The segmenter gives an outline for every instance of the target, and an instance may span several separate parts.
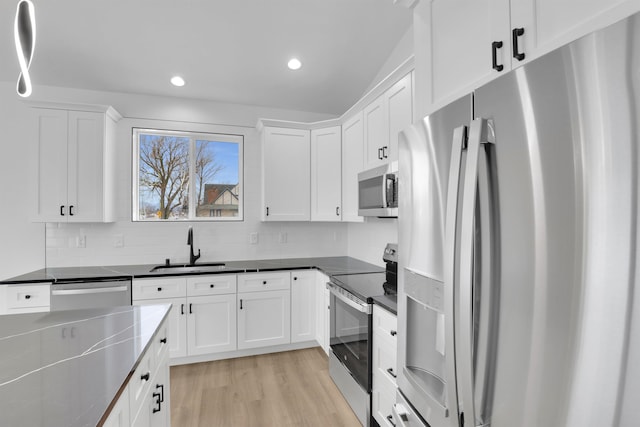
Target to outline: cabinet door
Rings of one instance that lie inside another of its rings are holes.
[[[304,130],[268,127],[263,130],[263,198],[264,202],[263,221],[310,221],[310,131]]]
[[[130,427],[129,400],[129,389],[130,388],[126,387],[121,394],[118,400],[112,409],[106,421],[104,422],[103,427]]]
[[[92,221],[99,222],[103,220],[105,206],[103,194],[104,181],[105,114],[96,112],[68,111],[69,120],[68,157],[68,192],[67,201],[69,208],[68,222],[85,222]]]
[[[407,75],[394,84],[390,89],[385,92],[385,102],[387,105],[387,112],[389,132],[389,139],[388,148],[383,150],[383,156],[386,161],[394,161],[398,160],[398,141],[399,133],[412,123],[413,112],[412,109],[412,79],[411,73]]]
[[[133,305],[144,305],[167,304],[173,304],[168,317],[168,330],[169,358],[183,357],[187,355],[187,302],[186,298],[169,298],[167,299],[137,300],[133,300]]]
[[[325,349],[327,346],[329,332],[326,326],[329,314],[327,301],[325,300],[326,284],[329,280],[329,277],[320,272],[316,272],[316,283],[315,288],[316,296],[315,300],[316,308],[316,340],[321,348]]]
[[[341,217],[341,131],[341,126],[329,127],[331,128],[311,130],[311,221],[340,221]]]
[[[426,0],[418,3],[414,10],[415,66],[416,93],[419,97],[417,101],[418,117],[422,117],[432,112],[509,70],[511,55],[509,0]],[[492,67],[492,45],[493,41],[502,42],[502,47],[497,50],[497,64],[504,66],[501,72]]]
[[[31,110],[34,117],[34,144],[32,156],[34,162],[32,171],[33,177],[33,204],[32,211],[34,221],[43,222],[65,222],[68,214],[67,197],[67,151],[68,129],[68,111],[53,109],[35,108]]]
[[[389,132],[386,105],[384,95],[381,95],[363,110],[364,126],[364,139],[366,168],[373,167],[385,163],[384,152],[386,146],[388,151],[388,138]]]
[[[170,426],[170,373],[168,364],[166,359],[160,361],[160,365],[158,368],[154,381],[151,386],[150,397],[150,413],[149,417],[150,421],[150,426],[155,427],[165,427]]]
[[[305,271],[293,271],[291,274],[291,343],[315,340],[316,332],[316,271],[310,270]]]
[[[270,346],[273,345],[286,344],[290,342],[290,290],[285,290],[274,291],[242,293],[238,293],[238,349],[244,349]]]
[[[364,218],[358,215],[358,187],[357,174],[364,169],[364,140],[363,113],[361,111],[352,117],[346,120],[342,126],[342,221],[355,222],[363,222]]]
[[[188,298],[188,311],[187,332],[188,352],[189,356],[236,350],[236,294],[229,294],[225,295],[219,295],[192,297]]]
[[[623,0],[564,0],[560,2],[552,0],[511,0],[511,29],[520,28],[524,29],[524,34],[518,38],[519,50],[525,53],[524,61],[514,61],[514,66],[521,63],[527,62],[596,30],[611,24],[640,10],[640,5],[637,1]]]

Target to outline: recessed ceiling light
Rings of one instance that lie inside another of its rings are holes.
[[[300,61],[296,58],[292,58],[288,63],[288,68],[292,70],[297,70],[302,67],[300,66],[302,65]]]
[[[185,81],[182,77],[178,76],[175,76],[171,78],[171,82],[174,86],[181,87],[185,85]]]

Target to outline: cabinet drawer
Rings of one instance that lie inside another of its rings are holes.
[[[131,377],[129,384],[130,414],[135,418],[140,410],[145,404],[148,399],[150,388],[154,379],[154,374],[153,351],[147,351],[143,358]]]
[[[196,296],[224,294],[236,293],[236,274],[232,275],[212,275],[188,277],[187,279],[187,296]]]
[[[377,305],[374,304],[373,309],[373,332],[390,338],[395,342],[397,342],[397,316],[391,313]]]
[[[182,297],[186,296],[186,280],[182,277],[178,277],[176,278],[148,279],[142,279],[134,280],[132,286],[132,299],[134,300],[150,299],[171,298]]]
[[[6,285],[5,293],[6,301],[6,308],[9,313],[36,311],[46,311],[50,305],[50,284],[44,284],[40,285]]]
[[[168,321],[165,321],[159,328],[158,332],[154,340],[152,348],[153,355],[156,367],[157,368],[165,358],[169,348],[169,338]]]
[[[381,427],[391,427],[395,425],[392,421],[392,408],[395,403],[395,389],[390,390],[374,389],[372,392],[372,412],[375,419]]]
[[[276,273],[251,273],[238,275],[238,292],[270,291],[271,290],[286,290],[290,289],[290,272],[278,272]]]
[[[374,387],[378,384],[387,388],[393,388],[397,387],[396,383],[397,369],[397,364],[396,347],[389,346],[387,342],[382,342],[374,336],[373,339],[374,342],[372,352],[373,385]]]

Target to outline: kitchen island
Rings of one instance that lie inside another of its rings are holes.
[[[154,305],[10,315],[1,317],[0,326],[0,426],[56,427],[93,426],[104,424],[114,406],[131,409],[131,422],[138,412],[146,416],[145,407],[156,403],[168,412],[169,402],[162,393],[163,402],[146,402],[144,382],[149,382],[147,367],[158,373],[166,362],[162,346],[166,347],[166,319],[170,309],[169,305]],[[144,369],[142,384],[133,372],[140,368]],[[132,392],[129,398],[129,386]]]

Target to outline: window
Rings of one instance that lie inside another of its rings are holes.
[[[154,130],[133,128],[134,159],[133,163],[134,171],[133,220],[138,221],[207,220],[212,221],[243,220],[243,192],[242,183],[243,135],[234,135]]]

